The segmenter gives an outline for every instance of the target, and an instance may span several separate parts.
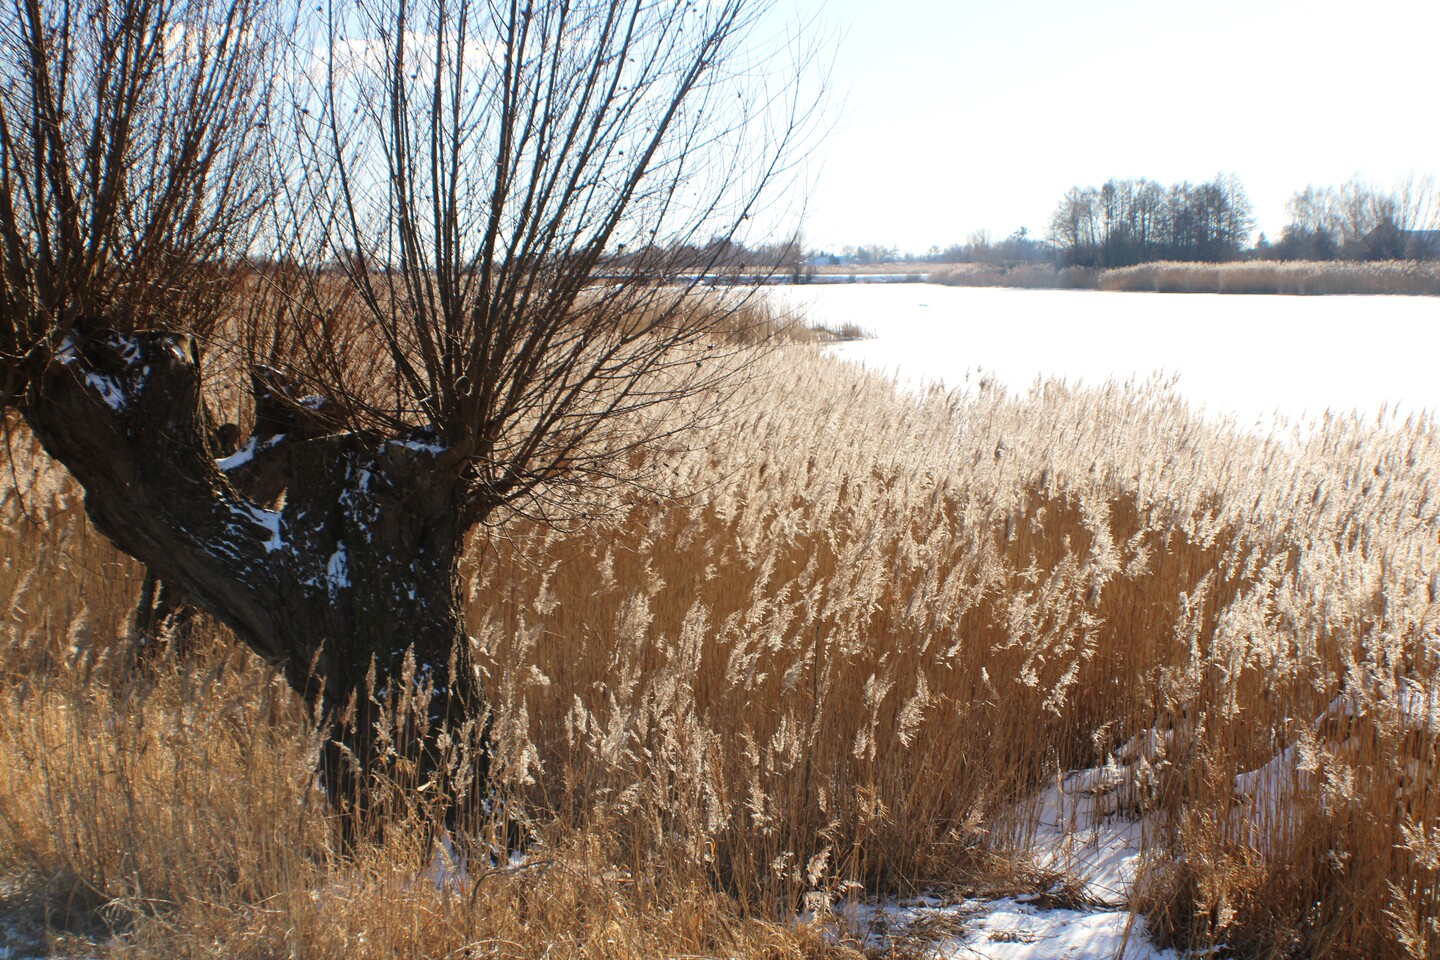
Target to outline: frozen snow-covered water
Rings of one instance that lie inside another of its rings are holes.
[[[990,376],[1013,391],[1023,391],[1040,378],[1061,378],[1075,385],[1149,379],[1156,374],[1176,378],[1176,390],[1212,418],[1233,417],[1239,425],[1269,432],[1278,416],[1291,423],[1305,423],[1328,411],[1374,418],[1384,408],[1401,415],[1440,410],[1440,385],[1435,358],[1440,352],[1440,299],[1423,297],[1191,295],[948,287],[924,284],[775,287],[766,294],[803,310],[808,324],[837,327],[851,322],[875,335],[873,339],[836,345],[830,352],[914,382],[940,382],[954,389]]]

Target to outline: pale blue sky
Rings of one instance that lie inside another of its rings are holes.
[[[812,245],[883,243],[917,251],[959,241],[982,227],[999,239],[1022,225],[1041,236],[1060,195],[1071,185],[1097,185],[1110,176],[1199,181],[1233,170],[1248,188],[1262,230],[1279,233],[1288,196],[1308,183],[1337,185],[1355,173],[1385,186],[1408,174],[1440,176],[1440,0],[1008,0],[777,0],[782,17],[814,17],[822,29],[841,34],[831,83],[846,105],[817,153],[805,230]]]

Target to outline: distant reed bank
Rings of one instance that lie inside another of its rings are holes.
[[[955,286],[996,286],[1030,288],[1091,289],[1128,292],[1312,295],[1389,295],[1440,296],[1440,263],[1412,261],[1351,262],[1341,261],[1261,261],[1214,263],[1164,261],[1104,270],[1071,267],[1059,270],[1048,264],[1024,264],[1013,266],[965,264],[937,269],[925,275],[926,282]]]

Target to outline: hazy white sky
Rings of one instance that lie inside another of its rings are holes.
[[[1288,197],[1309,183],[1337,185],[1355,174],[1387,186],[1405,175],[1440,176],[1440,0],[794,0],[778,0],[780,15],[809,18],[839,36],[831,85],[845,104],[818,152],[804,233],[812,246],[881,243],[916,251],[961,241],[982,227],[999,239],[1022,225],[1043,236],[1059,196],[1071,185],[1098,185],[1111,176],[1200,181],[1233,170],[1247,187],[1262,231],[1279,233]]]

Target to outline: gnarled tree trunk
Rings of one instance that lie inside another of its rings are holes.
[[[385,782],[441,781],[436,794],[455,802],[483,791],[485,705],[464,635],[457,587],[459,554],[467,526],[460,503],[461,481],[438,447],[418,439],[338,431],[322,400],[282,396],[273,373],[256,375],[256,429],[235,453],[217,458],[216,430],[200,392],[200,356],[192,338],[162,333],[98,335],[66,346],[46,370],[35,401],[21,406],[25,419],[48,453],[67,467],[85,489],[87,510],[96,527],[125,552],[147,563],[156,576],[226,624],[307,699],[318,702],[331,733],[320,765],[328,796],[354,827],[384,814]],[[468,743],[479,749],[447,756],[440,744]]]

